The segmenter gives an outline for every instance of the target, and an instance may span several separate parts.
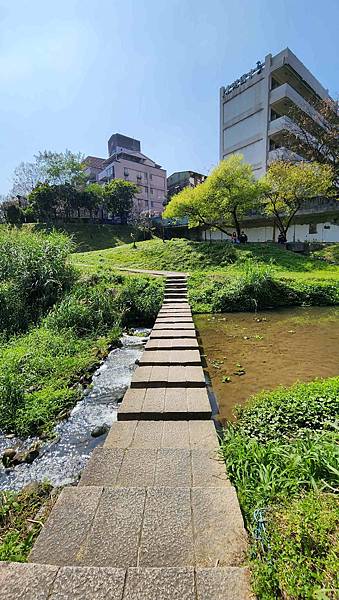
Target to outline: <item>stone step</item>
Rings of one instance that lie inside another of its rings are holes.
[[[98,486],[124,488],[155,487],[229,487],[230,483],[226,476],[224,463],[218,457],[217,453],[202,448],[190,449],[180,449],[168,448],[148,449],[132,448],[127,449],[102,447],[94,449],[89,462],[83,471],[79,486]]]
[[[193,321],[186,323],[177,323],[179,322],[171,323],[164,323],[160,323],[156,322],[153,328],[153,331],[160,330],[181,330],[185,329],[190,330],[190,329],[195,330],[195,327]]]
[[[167,339],[176,338],[191,338],[196,339],[196,331],[193,329],[157,329],[153,329],[150,335],[150,339],[158,339],[169,338]]]
[[[193,320],[191,315],[184,315],[180,316],[176,315],[171,315],[173,316],[158,316],[155,322],[155,324],[168,323],[173,323],[171,324],[178,323],[193,323]]]
[[[198,448],[202,448],[206,450],[216,451],[219,447],[218,440],[214,424],[211,420],[156,421],[140,421],[136,420],[120,421],[118,414],[118,422],[113,423],[104,443],[104,448],[134,448],[138,449],[179,448],[193,449]],[[192,401],[192,395],[188,389],[187,397]],[[140,390],[129,390],[135,395]]]
[[[140,366],[135,371],[132,377],[131,388],[160,387],[206,387],[205,379],[203,370],[201,366]]]
[[[246,536],[242,517],[235,490],[232,486],[180,488],[166,487],[138,488],[120,488],[80,486],[65,488],[60,495],[30,554],[29,562],[65,566],[77,565],[124,568],[133,567],[213,567],[238,566],[243,562],[246,546]]]
[[[179,316],[186,317],[191,317],[192,319],[192,314],[190,310],[186,309],[173,309],[169,307],[170,308],[161,309],[158,313],[157,317],[159,318],[168,317],[181,317]]]
[[[200,350],[156,350],[152,351],[144,352],[138,362],[139,366],[166,365],[164,366],[177,365],[187,366],[188,365],[197,366],[201,365]]]
[[[165,297],[163,301],[162,307],[165,308],[169,306],[177,308],[184,307],[188,307],[189,305],[187,301],[187,297],[186,296],[182,296],[182,297],[171,298],[167,298]]]
[[[165,286],[165,291],[173,291],[182,290],[187,291],[188,288],[186,283],[167,283]]]
[[[189,339],[183,338],[175,339],[168,339],[149,339],[145,346],[145,351],[154,350],[169,350],[173,349],[177,350],[184,349],[198,349],[198,341],[194,338]]]
[[[62,567],[32,563],[15,563],[1,562],[0,567],[0,576],[1,584],[0,597],[4,600],[253,600],[250,590],[250,574],[248,568],[240,567],[195,568],[190,567],[146,568],[133,567],[126,569],[110,567],[88,567],[68,566]]]
[[[211,408],[206,388],[170,388],[131,388],[127,391],[121,404],[118,410],[118,420],[140,419],[145,420],[166,420],[209,419],[211,418]]]

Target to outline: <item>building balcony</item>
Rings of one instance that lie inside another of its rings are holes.
[[[290,118],[286,116],[283,116],[269,122],[268,135],[271,136],[275,136],[285,130],[293,130],[294,126],[293,122]]]
[[[295,162],[302,160],[303,160],[303,157],[294,152],[293,152],[287,148],[283,147],[272,150],[268,152],[268,164],[278,160],[282,160],[286,161]]]

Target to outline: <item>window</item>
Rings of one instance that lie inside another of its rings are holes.
[[[277,80],[272,77],[271,82],[271,89],[273,90],[281,85]]]
[[[151,207],[154,207],[154,201],[151,201]]]
[[[127,177],[129,176],[129,170],[126,168],[124,168],[124,176]]]
[[[281,115],[273,109],[271,109],[271,121],[275,120],[281,117]]]
[[[152,180],[152,174],[150,174],[149,178],[150,176],[150,180]]]
[[[153,191],[153,188],[150,188],[150,192],[153,196],[154,189]]]
[[[309,234],[316,234],[317,232],[317,224],[315,223],[310,223],[309,226]]]
[[[148,179],[148,175],[146,171],[144,174],[144,178],[145,178],[147,182]]]

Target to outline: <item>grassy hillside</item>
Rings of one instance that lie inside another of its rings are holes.
[[[339,269],[334,265],[330,265],[317,259],[290,252],[274,244],[251,244],[234,246],[230,244],[217,242],[212,244],[181,239],[175,239],[164,242],[158,239],[137,243],[137,248],[133,249],[132,243],[100,251],[73,254],[73,263],[82,270],[92,272],[98,269],[104,270],[120,267],[127,267],[153,269],[177,270],[190,272],[203,271],[216,274],[220,273],[235,274],[242,272],[244,264],[249,261],[264,265],[269,265],[278,276],[308,279],[339,279]]]
[[[314,253],[314,256],[317,257],[324,259],[332,263],[339,265],[339,243],[335,244],[332,244],[326,247],[321,250]]]
[[[76,247],[76,252],[85,252],[106,249],[131,242],[131,234],[136,231],[132,226],[122,225],[110,225],[104,224],[100,225],[85,223],[68,223],[57,225],[53,225],[29,223],[22,226],[21,229],[27,229],[33,231],[42,231],[47,232],[53,229],[66,233],[71,236]]]

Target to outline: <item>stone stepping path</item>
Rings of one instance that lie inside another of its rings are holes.
[[[155,419],[170,420],[211,419],[211,407],[206,388],[190,388],[164,387],[162,388],[130,388],[126,393],[118,412],[118,421],[133,419],[131,420],[144,419],[151,420]],[[217,444],[214,440],[214,445],[216,448]]]
[[[246,554],[247,542],[243,521],[235,490],[227,478],[224,464],[218,456],[218,439],[211,415],[211,409],[193,321],[187,298],[187,284],[185,274],[148,271],[152,276],[167,275],[164,301],[131,382],[118,411],[117,420],[111,427],[103,446],[95,449],[83,472],[78,487],[64,487],[30,554],[30,563],[0,563],[0,599],[14,600],[251,600],[248,570],[242,566]]]

